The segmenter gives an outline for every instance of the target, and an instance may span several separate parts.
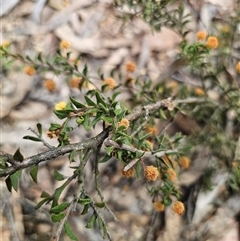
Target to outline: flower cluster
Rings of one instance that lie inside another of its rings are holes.
[[[210,49],[213,49],[217,48],[219,44],[218,41],[217,37],[213,36],[210,36],[207,38],[207,33],[204,31],[198,31],[196,34],[196,39],[200,41],[202,41],[206,40],[206,37],[207,39],[207,40],[205,44],[206,47]]]
[[[205,42],[206,47],[210,49],[214,49],[218,47],[218,40],[215,36],[212,36],[208,37],[206,44]]]
[[[36,72],[35,68],[32,66],[25,66],[24,70],[23,70],[25,74],[29,75],[30,76],[34,75]]]
[[[155,167],[151,165],[152,166],[146,166],[144,170],[144,175],[148,181],[155,181],[159,176],[160,175],[158,169]]]
[[[204,31],[198,31],[196,34],[196,39],[201,41],[206,39],[207,35],[208,34]]]
[[[178,161],[180,166],[183,168],[188,168],[190,164],[190,159],[188,157],[184,156],[182,156]]]
[[[107,88],[105,89],[111,90],[115,88],[116,86],[116,82],[113,78],[109,77],[110,78],[106,78],[103,83],[103,85],[107,85]]]
[[[60,130],[59,129],[57,130],[51,130],[53,131],[48,130],[46,133],[47,135],[50,139],[59,137]]]
[[[62,40],[59,45],[61,49],[69,49],[71,45],[70,44],[68,41],[64,40]]]
[[[128,119],[124,118],[119,122],[118,123],[118,127],[124,126],[126,130],[129,126],[129,122]]]
[[[155,201],[153,204],[153,206],[155,210],[160,212],[164,210],[165,206],[162,202],[163,201]]]
[[[127,72],[131,72],[131,73],[135,72],[136,68],[136,67],[135,63],[131,62],[128,62],[126,65],[126,70]]]
[[[67,106],[66,102],[62,102],[64,101],[60,102],[59,102],[55,104],[54,109],[57,110],[62,110],[66,109],[66,104]]]
[[[48,91],[53,92],[56,90],[56,84],[54,80],[48,79],[44,81],[44,86]]]
[[[132,167],[133,168],[128,169],[130,170],[124,171],[124,169],[122,169],[122,175],[127,178],[133,177],[135,173],[135,169]]]
[[[168,177],[171,181],[175,181],[177,179],[177,175],[174,169],[170,168],[168,168],[167,171]]]
[[[172,208],[174,212],[180,215],[184,213],[185,209],[184,205],[181,201],[177,201],[173,204]]]

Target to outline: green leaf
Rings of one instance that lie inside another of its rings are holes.
[[[11,192],[12,188],[12,183],[10,177],[11,176],[8,176],[5,181],[8,191]]]
[[[141,176],[142,166],[141,161],[138,161],[136,165],[135,166],[136,174],[137,178],[140,178]]]
[[[87,77],[88,71],[88,66],[85,64],[84,68],[82,73],[85,78]]]
[[[38,138],[33,136],[24,136],[23,139],[31,140],[34,141],[39,142],[42,141]]]
[[[167,118],[163,110],[161,109],[160,108],[159,113],[161,118],[165,120],[167,120]]]
[[[99,105],[100,103],[104,106],[102,107],[105,107],[106,109],[107,105],[104,99],[97,90],[95,93],[95,94],[97,102]]]
[[[44,191],[43,191],[40,197],[43,198],[49,198],[50,196],[50,194]]]
[[[95,126],[97,122],[98,123],[101,119],[102,121],[102,117],[103,113],[99,112],[98,112],[96,116],[91,123],[90,126]]]
[[[56,214],[52,213],[54,214],[51,214],[51,218],[52,222],[57,223],[55,222],[60,222],[65,216],[65,214],[64,213],[60,213]]]
[[[112,146],[108,147],[105,147],[105,150],[108,156],[112,156],[111,155],[114,149],[114,147]]]
[[[56,170],[54,172],[54,176],[56,180],[61,181],[65,179],[64,175],[63,175]]]
[[[80,108],[85,108],[87,107],[83,104],[79,102],[70,96],[69,98],[72,103],[73,103],[75,107]]]
[[[86,94],[84,97],[86,101],[89,106],[96,106],[96,105]]]
[[[74,150],[69,154],[69,157],[68,157],[71,164],[74,160],[74,157],[76,153],[76,150]]]
[[[103,220],[99,217],[101,216],[97,216],[97,220],[98,226],[100,230],[102,229],[104,225]]]
[[[37,206],[36,204],[35,209],[39,209],[41,206],[49,200],[49,198],[45,198],[43,199],[37,203]]]
[[[38,130],[38,132],[41,136],[42,134],[42,125],[40,123],[36,123],[38,124],[36,125]]]
[[[79,200],[78,198],[78,203],[82,205],[85,205],[91,203],[91,199],[89,198],[80,198]]]
[[[65,232],[71,240],[78,241],[78,239],[71,229],[71,228],[67,222],[64,223],[64,228]]]
[[[69,184],[67,180],[64,184],[56,189],[54,194],[53,197],[52,207],[56,206],[57,204],[58,206],[58,200],[61,194],[68,184]]]
[[[97,216],[94,214],[96,213],[94,213],[89,220],[86,226],[86,228],[93,228],[94,225],[96,221]]]
[[[58,110],[53,109],[54,114],[60,119],[65,119],[63,118],[69,117],[69,113],[73,111],[73,109]]]
[[[99,208],[103,208],[107,205],[106,204],[105,202],[98,202],[94,203],[95,206]]]
[[[5,181],[8,189],[11,193],[12,188],[16,191],[18,190],[19,180],[21,176],[22,170],[19,170],[7,177],[7,179]]]
[[[171,198],[170,198],[167,196],[166,196],[163,198],[163,202],[165,206],[170,206],[172,202]]]
[[[84,120],[83,124],[82,124],[84,128],[88,131],[91,130],[90,124],[89,123],[89,119],[90,115],[88,114],[87,114],[83,117],[85,117]]]
[[[24,158],[20,151],[20,148],[18,148],[14,154],[13,157],[14,160],[21,162],[25,159]]]
[[[66,209],[69,205],[69,203],[68,202],[64,202],[60,204],[52,208],[51,207],[50,213],[55,213],[56,214],[60,213]]]
[[[52,131],[57,130],[61,128],[61,125],[56,123],[51,123],[50,126],[49,131]]]
[[[113,122],[113,118],[108,116],[103,116],[105,115],[101,116],[101,119],[106,122],[112,124]]]
[[[39,53],[37,57],[37,59],[41,62],[43,62],[42,57],[42,53]]]
[[[97,162],[99,163],[103,163],[108,161],[111,157],[112,156],[106,155],[105,155],[103,159],[102,157],[102,159]]]
[[[31,169],[30,174],[30,175],[35,183],[37,183],[37,179],[38,169],[38,165],[36,165]]]
[[[81,211],[81,215],[83,215],[87,213],[88,213],[88,212],[90,205],[91,204],[86,204],[84,207],[82,213]]]
[[[115,101],[116,97],[120,94],[122,93],[120,92],[115,92],[112,97],[112,101]]]

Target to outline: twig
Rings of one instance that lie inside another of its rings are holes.
[[[53,146],[52,146],[48,143],[42,138],[42,135],[38,134],[34,129],[30,128],[28,129],[35,134],[41,141],[44,145],[45,146],[49,149],[51,149],[55,147]]]
[[[14,161],[14,165],[11,166],[7,168],[0,170],[0,177],[4,177],[12,174],[18,170],[24,169],[31,166],[36,165],[44,161],[46,161],[57,158],[58,157],[65,154],[70,153],[74,150],[78,151],[86,149],[95,147],[104,141],[108,136],[110,131],[111,131],[112,127],[109,126],[97,136],[89,139],[89,140],[83,142],[61,146],[33,156],[27,158],[20,162],[17,160]],[[1,158],[1,154],[0,152],[0,156]]]
[[[105,143],[106,146],[112,146],[118,149],[120,149],[128,151],[135,153],[137,153],[142,154],[141,158],[152,157],[161,157],[167,154],[173,154],[179,151],[175,149],[171,150],[163,151],[161,151],[154,153],[153,152],[140,150],[132,146],[131,146],[124,144],[120,145],[115,142],[115,141],[108,139]],[[124,167],[124,171],[127,171],[137,163],[140,159],[140,158],[138,159],[133,159],[129,164]]]
[[[59,225],[57,230],[53,238],[53,240],[59,241],[61,233],[64,227],[64,225],[68,218],[71,212],[74,209],[75,205],[75,204],[77,201],[75,197],[71,202],[67,209],[66,214],[62,220],[61,221],[60,225]]]
[[[116,221],[118,221],[117,217],[115,215],[104,200],[104,197],[101,191],[99,181],[99,175],[100,173],[98,167],[98,160],[97,160],[99,156],[101,147],[103,145],[99,145],[96,153],[95,166],[95,184],[96,190],[102,202],[105,203],[105,207],[107,210],[111,215],[114,219]]]

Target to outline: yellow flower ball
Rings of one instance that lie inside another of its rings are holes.
[[[146,166],[144,170],[144,174],[147,180],[150,181],[155,181],[159,176],[160,175],[158,169],[155,167],[151,165],[152,166]]]
[[[131,62],[128,62],[126,65],[126,70],[127,72],[131,72],[131,73],[135,72],[136,68],[136,67],[135,63]]]
[[[133,168],[128,169],[130,170],[124,171],[124,169],[122,169],[122,175],[127,178],[133,177],[135,173],[135,169],[132,167]]]
[[[54,80],[48,79],[44,81],[44,86],[48,91],[53,92],[56,90],[56,84]]]
[[[59,45],[61,49],[69,49],[70,47],[70,43],[68,41],[64,40],[63,39],[60,43],[60,45]]]
[[[119,122],[118,123],[118,127],[124,126],[126,130],[129,126],[129,121],[125,118],[124,118]]]
[[[206,95],[205,94],[205,93],[204,89],[200,87],[196,87],[194,90],[195,95],[200,96]]]
[[[116,82],[113,78],[109,77],[110,78],[106,78],[103,83],[103,85],[107,85],[107,89],[106,87],[107,90],[111,90],[115,88],[116,86]]]
[[[62,110],[66,109],[66,107],[67,103],[62,101],[63,102],[59,102],[55,104],[54,109],[57,110]]]
[[[177,201],[173,204],[172,208],[174,212],[180,215],[184,213],[185,209],[184,205],[181,201]]]
[[[217,37],[213,36],[209,36],[211,37],[208,37],[206,44],[205,42],[206,47],[210,49],[214,49],[218,47],[218,41]]]
[[[165,206],[161,201],[155,201],[153,204],[153,206],[155,210],[160,212],[164,210]]]
[[[182,156],[178,161],[180,166],[185,169],[186,168],[188,168],[190,164],[190,159],[187,157],[186,156]]]
[[[198,31],[196,34],[196,39],[199,40],[205,40],[207,36],[207,33],[204,31]]]
[[[34,75],[36,72],[35,68],[31,66],[26,66],[24,69],[24,73],[30,76]]]
[[[167,172],[168,176],[171,181],[175,181],[177,179],[177,175],[175,171],[173,170],[175,169],[169,168],[168,168]]]

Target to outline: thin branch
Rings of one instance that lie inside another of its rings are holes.
[[[66,145],[67,146],[61,146],[33,156],[27,158],[20,162],[17,160],[15,160],[14,164],[10,167],[0,170],[0,177],[4,177],[12,174],[18,170],[24,169],[31,166],[36,165],[44,161],[47,161],[72,152],[74,150],[78,151],[89,148],[94,148],[105,140],[108,136],[110,131],[111,131],[112,127],[108,127],[98,135],[86,141],[78,143]],[[1,158],[1,154],[0,152],[0,156]]]
[[[98,164],[98,160],[97,160],[100,154],[100,150],[102,145],[99,145],[97,149],[95,161],[94,163],[95,167],[94,166],[95,172],[95,187],[98,194],[102,202],[105,203],[105,207],[107,210],[111,215],[114,219],[115,221],[119,221],[118,220],[116,216],[112,211],[104,200],[104,197],[100,188],[99,179],[100,172],[99,171]]]
[[[42,135],[38,134],[34,129],[30,128],[28,129],[35,134],[41,141],[44,145],[45,146],[49,149],[51,149],[55,148],[55,147],[46,142],[42,137]]]
[[[135,153],[137,153],[142,154],[141,158],[152,157],[161,157],[167,154],[173,154],[179,151],[174,149],[173,150],[161,151],[154,153],[153,152],[140,150],[132,146],[131,146],[124,144],[120,145],[114,141],[109,139],[107,139],[105,143],[106,146],[112,146],[118,149],[120,149],[128,151]],[[138,159],[133,159],[129,164],[124,167],[124,171],[127,171],[137,163],[140,159],[140,158]]]

